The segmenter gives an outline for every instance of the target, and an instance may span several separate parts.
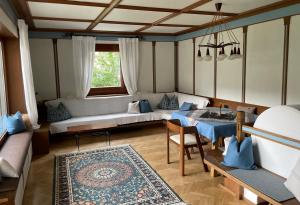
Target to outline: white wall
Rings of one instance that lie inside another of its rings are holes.
[[[268,106],[281,105],[281,95],[283,60],[284,31],[283,19],[273,21],[249,26],[248,31],[247,60],[246,85],[246,102],[249,103]]]
[[[217,61],[217,92],[216,97],[221,99],[225,99],[235,101],[241,101],[242,95],[242,58],[238,59],[231,60],[227,59],[226,59],[222,61]],[[243,31],[241,28],[239,29],[232,30],[240,42],[240,48],[242,53],[243,45]],[[229,57],[231,49],[231,46],[229,46],[225,48],[225,52]],[[229,41],[228,36],[225,31],[223,34],[225,43]]]
[[[139,91],[149,92],[153,92],[153,59],[152,46],[152,42],[140,42],[140,65],[139,76],[138,87]]]
[[[193,42],[190,38],[190,40],[180,41],[178,45],[178,72],[179,78],[178,85],[179,83],[179,88],[178,88],[180,92],[188,93],[192,94],[193,92]]]
[[[196,56],[195,61],[195,94],[209,97],[213,97],[214,93],[214,62],[213,60],[209,61],[201,60],[197,57],[198,47],[199,44],[202,38],[203,37],[198,37],[200,38],[196,38],[195,47],[195,51],[196,51],[194,55]],[[201,51],[202,57],[206,54],[206,49],[201,47]],[[214,50],[210,48],[210,54],[214,59]],[[206,36],[205,39],[208,39],[208,36]]]
[[[33,76],[34,80],[35,90],[38,94],[40,98],[44,100],[47,99],[56,99],[56,87],[55,74],[54,57],[52,39],[30,39],[30,53],[32,61]]]
[[[156,45],[156,91],[159,92],[170,92],[174,91],[175,85],[175,80],[174,75],[175,77],[174,68],[174,42],[157,42]]]
[[[299,57],[300,49],[300,42],[299,38],[300,34],[300,15],[291,18],[290,37],[289,53],[288,72],[287,96],[287,104],[300,104],[300,55]]]

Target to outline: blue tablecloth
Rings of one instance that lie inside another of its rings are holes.
[[[236,122],[223,122],[217,121],[199,120],[195,120],[195,122],[191,122],[191,120],[189,120],[189,117],[190,111],[180,111],[178,112],[173,112],[172,115],[172,119],[176,119],[180,120],[182,126],[196,126],[197,129],[199,134],[209,139],[213,143],[217,142],[218,138],[221,137],[225,137],[229,136],[236,135]]]

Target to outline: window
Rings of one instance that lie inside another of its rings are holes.
[[[0,136],[1,140],[6,131],[5,122],[4,124],[3,117],[6,113],[7,115],[7,109],[6,94],[4,70],[3,52],[2,47],[2,43],[0,40]]]
[[[116,44],[97,44],[95,52],[95,58],[92,79],[92,87],[90,91],[89,95],[99,95],[120,94],[128,94],[122,77],[120,60],[119,51],[119,46]]]

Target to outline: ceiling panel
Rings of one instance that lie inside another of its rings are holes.
[[[83,19],[94,20],[100,13],[104,8],[100,7],[80,6],[76,5],[58,4],[47,3],[33,2],[28,2],[29,6],[32,16],[46,17],[50,17],[79,19]]]
[[[181,9],[185,7],[198,1],[199,0],[124,0],[119,4],[128,5],[140,6],[151,7],[166,8],[177,9]]]
[[[199,25],[210,22],[212,20],[213,16],[207,15],[188,14],[187,14],[181,14],[164,22],[162,23],[169,24],[180,24],[185,25],[183,24],[192,25]]]
[[[216,3],[221,2],[223,3],[221,12],[222,11],[227,12],[239,13],[254,9],[259,7],[263,6],[277,2],[281,1],[279,0],[214,0],[201,6],[196,8],[195,10],[208,11],[216,11],[215,4]]]
[[[132,25],[116,24],[111,24],[103,23],[99,23],[93,30],[110,31],[117,31],[130,32],[138,30],[138,29],[143,27],[144,26],[138,25]]]
[[[34,23],[37,28],[45,28],[62,29],[68,29],[83,30],[87,28],[90,24],[89,22],[78,22],[62,21],[44,20],[34,20]]]
[[[142,11],[136,10],[118,9],[113,9],[105,18],[104,20],[111,21],[139,22],[146,23],[151,23],[170,14],[169,12],[162,12]]]
[[[142,32],[162,33],[174,33],[184,30],[191,28],[189,27],[176,27],[160,26],[156,26],[152,27]]]
[[[100,3],[106,3],[108,4],[112,1],[110,0],[74,0],[72,1],[86,2]]]

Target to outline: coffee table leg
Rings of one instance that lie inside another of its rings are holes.
[[[80,136],[79,135],[75,135],[76,145],[78,149],[79,152],[79,148],[80,144],[79,145]]]
[[[110,139],[111,135],[110,131],[106,131],[106,134],[109,147],[110,145]]]

